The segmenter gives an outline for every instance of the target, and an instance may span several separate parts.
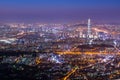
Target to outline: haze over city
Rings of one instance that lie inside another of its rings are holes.
[[[0,80],[120,80],[120,15],[120,0],[1,0],[0,3]]]

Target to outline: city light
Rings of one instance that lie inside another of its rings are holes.
[[[62,0],[0,0],[0,80],[120,80],[120,8],[120,0]]]

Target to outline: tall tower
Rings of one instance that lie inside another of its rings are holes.
[[[88,38],[90,38],[91,32],[91,28],[90,17],[88,20]]]

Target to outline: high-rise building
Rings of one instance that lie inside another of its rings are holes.
[[[90,17],[88,20],[88,35],[87,33],[88,38],[90,38],[91,32],[91,26]]]

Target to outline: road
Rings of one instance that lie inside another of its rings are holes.
[[[76,73],[76,71],[78,68],[78,66],[77,66],[74,68],[69,72],[67,74],[63,79],[63,80],[67,80],[71,74],[72,75],[75,71]]]

